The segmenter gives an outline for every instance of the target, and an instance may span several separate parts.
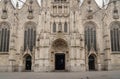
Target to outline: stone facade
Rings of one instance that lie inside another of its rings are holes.
[[[88,71],[91,67],[95,70],[116,70],[120,69],[120,50],[116,52],[112,52],[111,41],[110,29],[112,26],[112,24],[117,23],[119,24],[119,32],[118,34],[120,35],[120,1],[114,2],[114,1],[108,5],[106,9],[102,8],[101,8],[96,4],[95,0],[84,0],[84,1],[80,6],[80,1],[76,0],[42,0],[41,6],[40,7],[37,1],[38,0],[26,0],[26,2],[22,8],[20,9],[16,8],[15,9],[10,0],[2,0],[0,3],[0,23],[8,23],[10,30],[9,51],[5,52],[0,52],[0,71],[20,71],[31,70],[35,72],[55,71],[56,70],[56,63],[57,59],[62,58],[64,59],[64,66],[63,70],[70,71]],[[33,50],[31,52],[29,48],[24,49],[24,45],[25,41],[24,40],[25,30],[28,26],[26,25],[35,26],[36,34],[35,46],[31,49]],[[85,43],[85,28],[91,24],[95,26],[96,32],[96,49],[92,45],[91,43],[90,50],[89,52],[88,49],[89,49]],[[90,56],[94,59],[94,62],[91,62],[93,64],[90,64]],[[64,24],[66,23],[67,24],[67,28],[65,32],[65,30]],[[26,60],[29,55],[30,59],[28,58],[29,64]],[[54,22],[55,24],[55,29],[53,28]],[[32,67],[28,69],[25,67],[30,67],[30,66]],[[3,24],[0,24],[0,28],[1,26]],[[120,37],[118,38],[120,41]],[[27,65],[31,65],[29,66],[25,66]],[[55,32],[53,32],[54,29]],[[120,47],[120,42],[119,45]]]

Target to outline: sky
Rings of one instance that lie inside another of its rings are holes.
[[[103,0],[95,0],[100,7],[102,7],[103,3],[102,5],[103,1]],[[17,4],[15,3],[19,0],[12,0],[12,3],[15,4]],[[105,0],[104,1],[106,5],[109,1],[110,0]],[[19,2],[19,5],[21,5],[20,8],[22,7],[23,3]],[[42,0],[38,0],[38,1],[40,5],[40,1]],[[21,0],[25,2],[27,0]],[[80,1],[83,2],[83,0]],[[1,1],[2,0],[0,0],[0,1]]]

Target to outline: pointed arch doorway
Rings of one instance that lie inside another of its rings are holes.
[[[59,53],[55,54],[55,70],[65,70],[65,54],[63,53]]]
[[[25,56],[25,70],[31,70],[32,68],[32,57],[30,55],[26,55],[28,56]]]
[[[52,66],[53,64],[54,68],[53,70],[67,70],[67,66],[68,62],[67,62],[69,54],[68,56],[69,52],[68,54],[68,46],[67,42],[63,39],[59,38],[60,39],[57,39],[53,42],[52,47],[52,53],[53,51],[51,58],[52,56],[53,61]]]
[[[93,70],[93,71],[96,70],[96,57],[94,55],[90,55],[88,59],[88,66],[90,71]]]

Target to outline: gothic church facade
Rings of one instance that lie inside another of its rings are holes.
[[[82,3],[78,0],[42,0],[41,5],[42,6],[39,6],[37,0],[27,0],[21,9],[18,9],[18,4],[16,9],[15,9],[10,0],[1,0],[0,5],[0,71],[8,72],[8,71],[12,72],[17,71],[26,71],[28,70],[36,72],[49,72],[59,70],[63,70],[72,72],[73,71],[75,72],[80,71],[99,70],[97,71],[104,70],[119,70],[120,68],[120,12],[120,1],[118,0],[110,0],[110,3],[105,10],[105,8],[100,8],[95,1],[96,0],[84,0],[82,4],[80,5],[78,4]]]

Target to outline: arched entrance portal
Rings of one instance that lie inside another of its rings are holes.
[[[66,70],[66,67],[68,55],[68,46],[67,42],[63,39],[58,39],[54,41],[52,45],[52,53],[53,51],[52,55],[54,58],[53,57],[54,63],[53,61],[54,67],[54,69],[57,70]]]
[[[31,70],[32,64],[32,57],[29,55],[25,57],[25,70]]]
[[[90,70],[95,70],[95,62],[96,60],[95,56],[91,55],[90,54],[88,63],[89,69]]]
[[[55,54],[55,70],[65,70],[65,54],[63,53],[59,54]]]

